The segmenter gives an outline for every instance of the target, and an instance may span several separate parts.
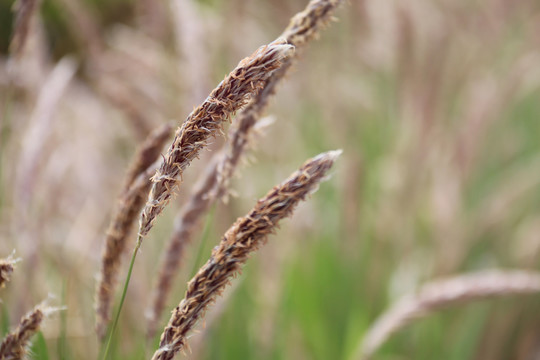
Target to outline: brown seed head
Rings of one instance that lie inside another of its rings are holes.
[[[301,47],[306,43],[317,37],[321,28],[325,26],[331,19],[334,11],[344,0],[312,0],[305,9],[305,10],[295,15],[291,20],[286,30],[283,32],[282,37],[286,39],[287,42],[297,47]]]
[[[186,335],[194,326],[210,303],[214,301],[235,274],[239,273],[249,254],[258,249],[266,239],[267,235],[276,230],[279,220],[291,215],[296,205],[308,195],[316,190],[318,185],[324,178],[341,151],[330,151],[307,161],[301,168],[281,184],[273,188],[264,198],[260,199],[248,215],[238,219],[223,237],[219,245],[214,249],[210,258],[189,283],[185,297],[174,311],[170,320],[161,337],[160,347],[153,356],[153,360],[171,360],[175,354],[186,346]]]
[[[44,317],[43,307],[39,306],[22,318],[16,330],[10,333],[5,337],[0,346],[0,359],[5,360],[9,360],[22,359],[26,353],[26,349],[28,345],[30,338],[37,333]]]
[[[260,48],[252,55],[242,60],[238,65],[218,86],[199,107],[194,110],[178,130],[161,166],[153,178],[153,185],[146,205],[141,215],[139,232],[140,236],[145,236],[151,228],[155,219],[163,210],[180,182],[182,173],[203,147],[207,145],[207,140],[221,131],[223,123],[229,119],[232,115],[249,101],[260,89],[264,85],[264,81],[277,69],[281,66],[283,60],[290,56],[294,52],[294,47],[286,44],[281,40]]]

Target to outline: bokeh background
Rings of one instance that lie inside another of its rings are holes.
[[[492,268],[536,270],[540,265],[540,2],[533,0],[512,1],[502,0],[351,0],[336,11],[336,20],[303,53],[267,111],[276,121],[262,132],[230,188],[237,195],[213,208],[188,251],[169,306],[171,310],[182,299],[186,282],[208,256],[224,231],[274,185],[282,180],[308,158],[333,148],[344,151],[330,178],[254,256],[191,339],[190,359],[354,359],[366,330],[388,306],[423,283],[446,276]],[[52,303],[68,309],[48,319],[32,348],[35,359],[95,359],[100,348],[94,332],[94,290],[104,234],[134,150],[149,131],[167,120],[179,124],[239,60],[280,34],[291,16],[305,7],[306,0],[169,0],[43,0],[33,21],[25,49],[16,61],[7,54],[13,23],[12,0],[0,0],[0,258],[14,251],[22,259],[6,289],[1,289],[1,330],[3,335],[26,312],[53,293]],[[540,359],[540,308],[537,295],[478,302],[448,309],[418,321],[389,339],[374,359]],[[180,193],[157,222],[139,254],[113,350],[116,359],[145,359],[153,353],[157,339],[145,340],[145,312],[160,253],[171,231],[175,215],[211,155],[224,143],[219,137],[186,172]]]

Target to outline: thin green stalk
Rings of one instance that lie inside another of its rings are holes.
[[[69,358],[67,348],[67,339],[66,341],[67,335],[67,307],[65,311],[60,312],[60,335],[58,339],[57,346],[58,355],[60,359],[64,360]],[[62,303],[65,307],[67,304],[67,286],[68,281],[67,279],[63,281],[62,290]]]
[[[124,302],[131,277],[135,261],[136,256],[141,246],[142,242],[142,237],[143,236],[139,235],[132,255],[128,271],[124,285],[122,294],[121,298],[111,330],[109,334],[104,354],[102,359],[107,360],[110,348],[119,319]]]
[[[193,265],[192,270],[191,268],[190,278],[194,276],[198,270],[202,266],[203,260],[203,252],[205,251],[210,231],[214,216],[215,210],[215,206],[213,206],[209,213],[202,233],[201,240]]]

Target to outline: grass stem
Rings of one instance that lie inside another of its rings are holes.
[[[122,295],[120,301],[112,327],[110,331],[102,360],[107,360],[114,335],[116,329],[118,324],[120,315],[126,296],[133,269],[136,257],[142,243],[142,236],[139,235],[132,255],[128,271],[124,285]]]

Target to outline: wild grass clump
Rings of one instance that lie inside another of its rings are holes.
[[[275,70],[282,66],[284,61],[294,53],[294,47],[285,43],[281,38],[271,43],[258,49],[250,56],[242,60],[237,66],[211,93],[203,103],[191,113],[176,133],[172,143],[163,159],[159,168],[152,178],[153,185],[148,196],[148,200],[141,213],[137,241],[134,248],[119,306],[105,349],[104,358],[107,358],[112,338],[114,334],[127,292],[136,256],[142,243],[143,237],[149,232],[156,217],[163,211],[181,180],[182,173],[203,147],[207,145],[208,138],[215,136],[222,130],[223,123],[229,121],[231,116],[251,99],[265,85],[265,80],[269,78]],[[108,314],[104,310],[98,318],[98,329],[103,337]],[[110,294],[108,298],[107,309],[110,308]],[[103,293],[110,293],[105,286]]]
[[[234,174],[241,159],[246,153],[254,128],[268,106],[269,102],[277,87],[283,80],[303,48],[307,46],[309,42],[318,36],[319,32],[329,21],[341,1],[317,0],[310,2],[306,8],[294,16],[280,37],[287,43],[295,46],[295,52],[283,61],[283,65],[266,80],[262,88],[236,117],[229,131],[228,140],[223,150],[213,157],[208,167],[196,182],[196,186],[189,199],[176,218],[173,232],[163,252],[157,281],[153,293],[151,305],[147,312],[148,322],[148,336],[153,337],[170,293],[174,277],[178,273],[180,264],[182,260],[184,248],[190,243],[201,220],[215,200],[227,196],[230,181]]]

